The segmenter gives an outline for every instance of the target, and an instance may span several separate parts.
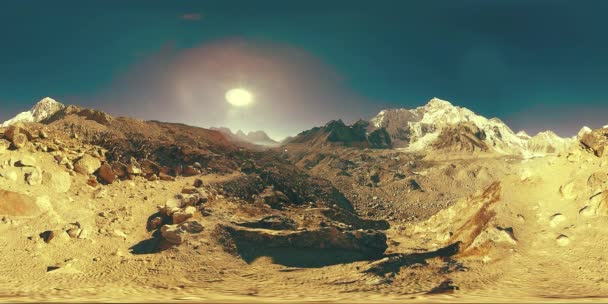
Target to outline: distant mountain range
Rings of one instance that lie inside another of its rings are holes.
[[[299,144],[306,143],[312,146],[335,144],[353,147],[378,148],[395,148],[407,151],[440,150],[476,152],[494,152],[502,154],[533,154],[558,153],[567,150],[577,143],[576,138],[563,138],[550,131],[541,132],[532,137],[522,131],[516,134],[503,122],[497,118],[488,119],[462,107],[455,106],[444,100],[433,98],[426,105],[413,109],[390,109],[381,111],[369,121],[360,120],[350,126],[346,125],[340,120],[330,122],[322,127],[317,127],[303,132],[291,139],[288,143]],[[584,133],[589,128],[585,127],[580,131]]]
[[[392,148],[411,152],[435,150],[475,152],[493,152],[501,154],[536,154],[557,153],[566,151],[576,144],[580,138],[591,131],[585,126],[576,137],[563,138],[551,131],[545,131],[532,136],[523,131],[516,133],[498,118],[487,119],[466,108],[455,106],[444,100],[433,98],[426,105],[411,109],[389,109],[381,111],[369,121],[360,120],[351,125],[347,125],[341,120],[334,120],[321,127],[316,127],[289,138],[280,143],[272,139],[263,131],[244,132],[240,130],[233,133],[229,128],[210,128],[224,134],[229,140],[265,146],[278,146],[282,144],[304,144],[310,147],[333,145],[361,148],[388,149]],[[1,124],[1,128],[20,122],[43,122],[62,110],[71,108],[47,97],[39,101],[31,110],[21,113]]]
[[[240,141],[263,146],[277,146],[281,144],[268,136],[263,130],[253,131],[246,133],[241,130],[237,130],[234,134],[229,128],[225,127],[220,127],[218,128],[210,128],[213,130],[219,131],[230,139],[238,142]]]

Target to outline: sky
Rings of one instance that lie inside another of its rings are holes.
[[[434,96],[488,117],[499,117],[516,131],[524,129],[530,134],[551,129],[564,136],[574,135],[582,126],[600,127],[608,123],[608,17],[608,1],[514,0],[507,1],[467,0],[454,1],[434,0],[322,0],[293,1],[263,0],[91,0],[87,1],[7,0],[0,3],[0,122],[29,108],[43,97],[49,96],[65,104],[76,104],[106,111],[113,115],[185,123],[202,127],[221,126],[248,131],[262,129],[277,140],[338,118],[351,122],[359,118],[369,119],[385,108],[413,108],[424,104]],[[253,94],[253,102],[245,107],[236,107],[226,102],[225,92],[233,88],[244,88]]]

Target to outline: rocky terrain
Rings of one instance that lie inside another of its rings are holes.
[[[561,138],[549,131],[531,137],[521,132],[516,134],[498,119],[487,119],[438,99],[414,110],[386,110],[369,122],[361,121],[349,126],[338,120],[302,133],[275,150],[245,145],[222,132],[178,124],[114,117],[98,110],[62,105],[46,97],[32,109],[3,124],[0,130],[0,238],[1,254],[0,300],[8,302],[79,301],[196,302],[267,302],[271,301],[388,302],[528,301],[606,299],[608,284],[605,280],[608,213],[608,161],[603,150],[608,143],[608,129],[583,129],[576,138]]]

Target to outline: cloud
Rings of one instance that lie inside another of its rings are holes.
[[[332,119],[340,118],[351,121],[363,115],[373,115],[374,110],[370,109],[370,102],[358,96],[345,86],[342,77],[329,66],[314,56],[300,49],[287,45],[268,42],[255,42],[238,39],[227,39],[204,44],[185,50],[178,50],[168,45],[136,65],[118,79],[97,98],[106,110],[116,115],[185,123],[205,127],[222,126],[249,131],[263,129],[276,138],[285,137],[316,125],[321,125]],[[242,87],[252,92],[255,99],[252,105],[241,108],[232,107],[225,100],[225,92],[235,87]]]
[[[180,19],[190,21],[197,21],[201,20],[202,16],[200,13],[187,13],[180,16]]]

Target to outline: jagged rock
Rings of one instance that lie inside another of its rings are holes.
[[[151,219],[150,219],[147,224],[147,228],[149,231],[154,230],[161,226],[163,222],[163,219],[160,217],[155,217]]]
[[[24,130],[16,126],[10,126],[5,132],[4,134],[7,139],[12,143],[15,148],[19,149],[23,147],[27,144],[28,140],[28,138]]]
[[[118,162],[114,162],[116,163],[112,163],[112,169],[115,175],[119,178],[124,178],[128,176],[127,167],[125,164]]]
[[[160,166],[156,163],[150,160],[146,159],[140,162],[141,171],[145,174],[149,175],[156,174],[160,173]]]
[[[608,144],[608,128],[602,129],[593,130],[592,132],[584,134],[582,137],[581,142],[584,146],[592,150],[596,156],[601,157],[604,155],[605,148]]]
[[[204,229],[203,225],[201,224],[197,221],[188,221],[179,225],[181,229],[189,233],[195,234],[193,233],[199,233],[203,231]]]
[[[183,222],[192,217],[195,213],[197,209],[196,208],[191,206],[188,206],[185,208],[175,212],[172,214],[173,224],[179,224]]]
[[[142,174],[142,170],[137,166],[139,165],[133,164],[128,164],[127,167],[127,173],[131,174],[132,175],[140,175]]]
[[[82,174],[87,175],[93,174],[95,172],[101,167],[101,161],[98,159],[90,155],[86,154],[85,154],[79,159],[78,159],[74,165],[75,171]]]
[[[99,167],[98,175],[102,182],[109,184],[113,183],[116,179],[117,177],[112,168],[109,164],[105,163]]]
[[[184,238],[185,231],[181,229],[178,225],[163,225],[161,228],[161,234],[164,239],[173,244],[179,245],[183,242]]]

